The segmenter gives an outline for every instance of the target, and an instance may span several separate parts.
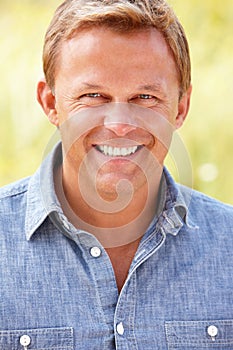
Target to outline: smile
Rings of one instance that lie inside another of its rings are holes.
[[[98,151],[107,156],[114,157],[120,157],[129,156],[135,153],[144,146],[141,146],[143,145],[128,147],[121,147],[123,148],[118,147],[114,147],[106,145],[97,145],[96,148]]]

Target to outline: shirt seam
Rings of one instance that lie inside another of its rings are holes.
[[[24,189],[26,188],[22,189],[21,191],[14,192],[13,190],[8,192],[6,192],[0,195],[0,199],[3,199],[11,197],[12,199],[12,197],[16,197],[24,194],[28,191],[28,188]]]

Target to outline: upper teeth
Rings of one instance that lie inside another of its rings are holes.
[[[108,156],[127,156],[136,152],[139,147],[140,146],[127,147],[129,148],[123,147],[124,148],[115,147],[104,145],[98,145],[97,148],[103,153]]]

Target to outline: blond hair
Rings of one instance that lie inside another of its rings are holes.
[[[66,41],[73,37],[78,30],[101,26],[105,26],[117,32],[122,33],[137,30],[141,30],[153,27],[157,29],[164,37],[173,54],[179,75],[180,83],[180,97],[189,88],[191,81],[191,67],[188,42],[183,28],[172,9],[165,0],[65,0],[57,9],[46,33],[43,54],[43,66],[46,80],[50,88],[54,88],[55,80],[55,70],[62,42]]]

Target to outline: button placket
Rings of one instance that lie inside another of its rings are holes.
[[[135,330],[135,322],[138,322],[135,318],[136,294],[136,286],[137,288],[136,279],[136,274],[131,271],[123,287],[119,296],[115,311],[115,335],[116,347],[120,349],[124,349],[126,340],[128,345],[128,348],[137,349],[137,342],[135,333],[134,328]]]

